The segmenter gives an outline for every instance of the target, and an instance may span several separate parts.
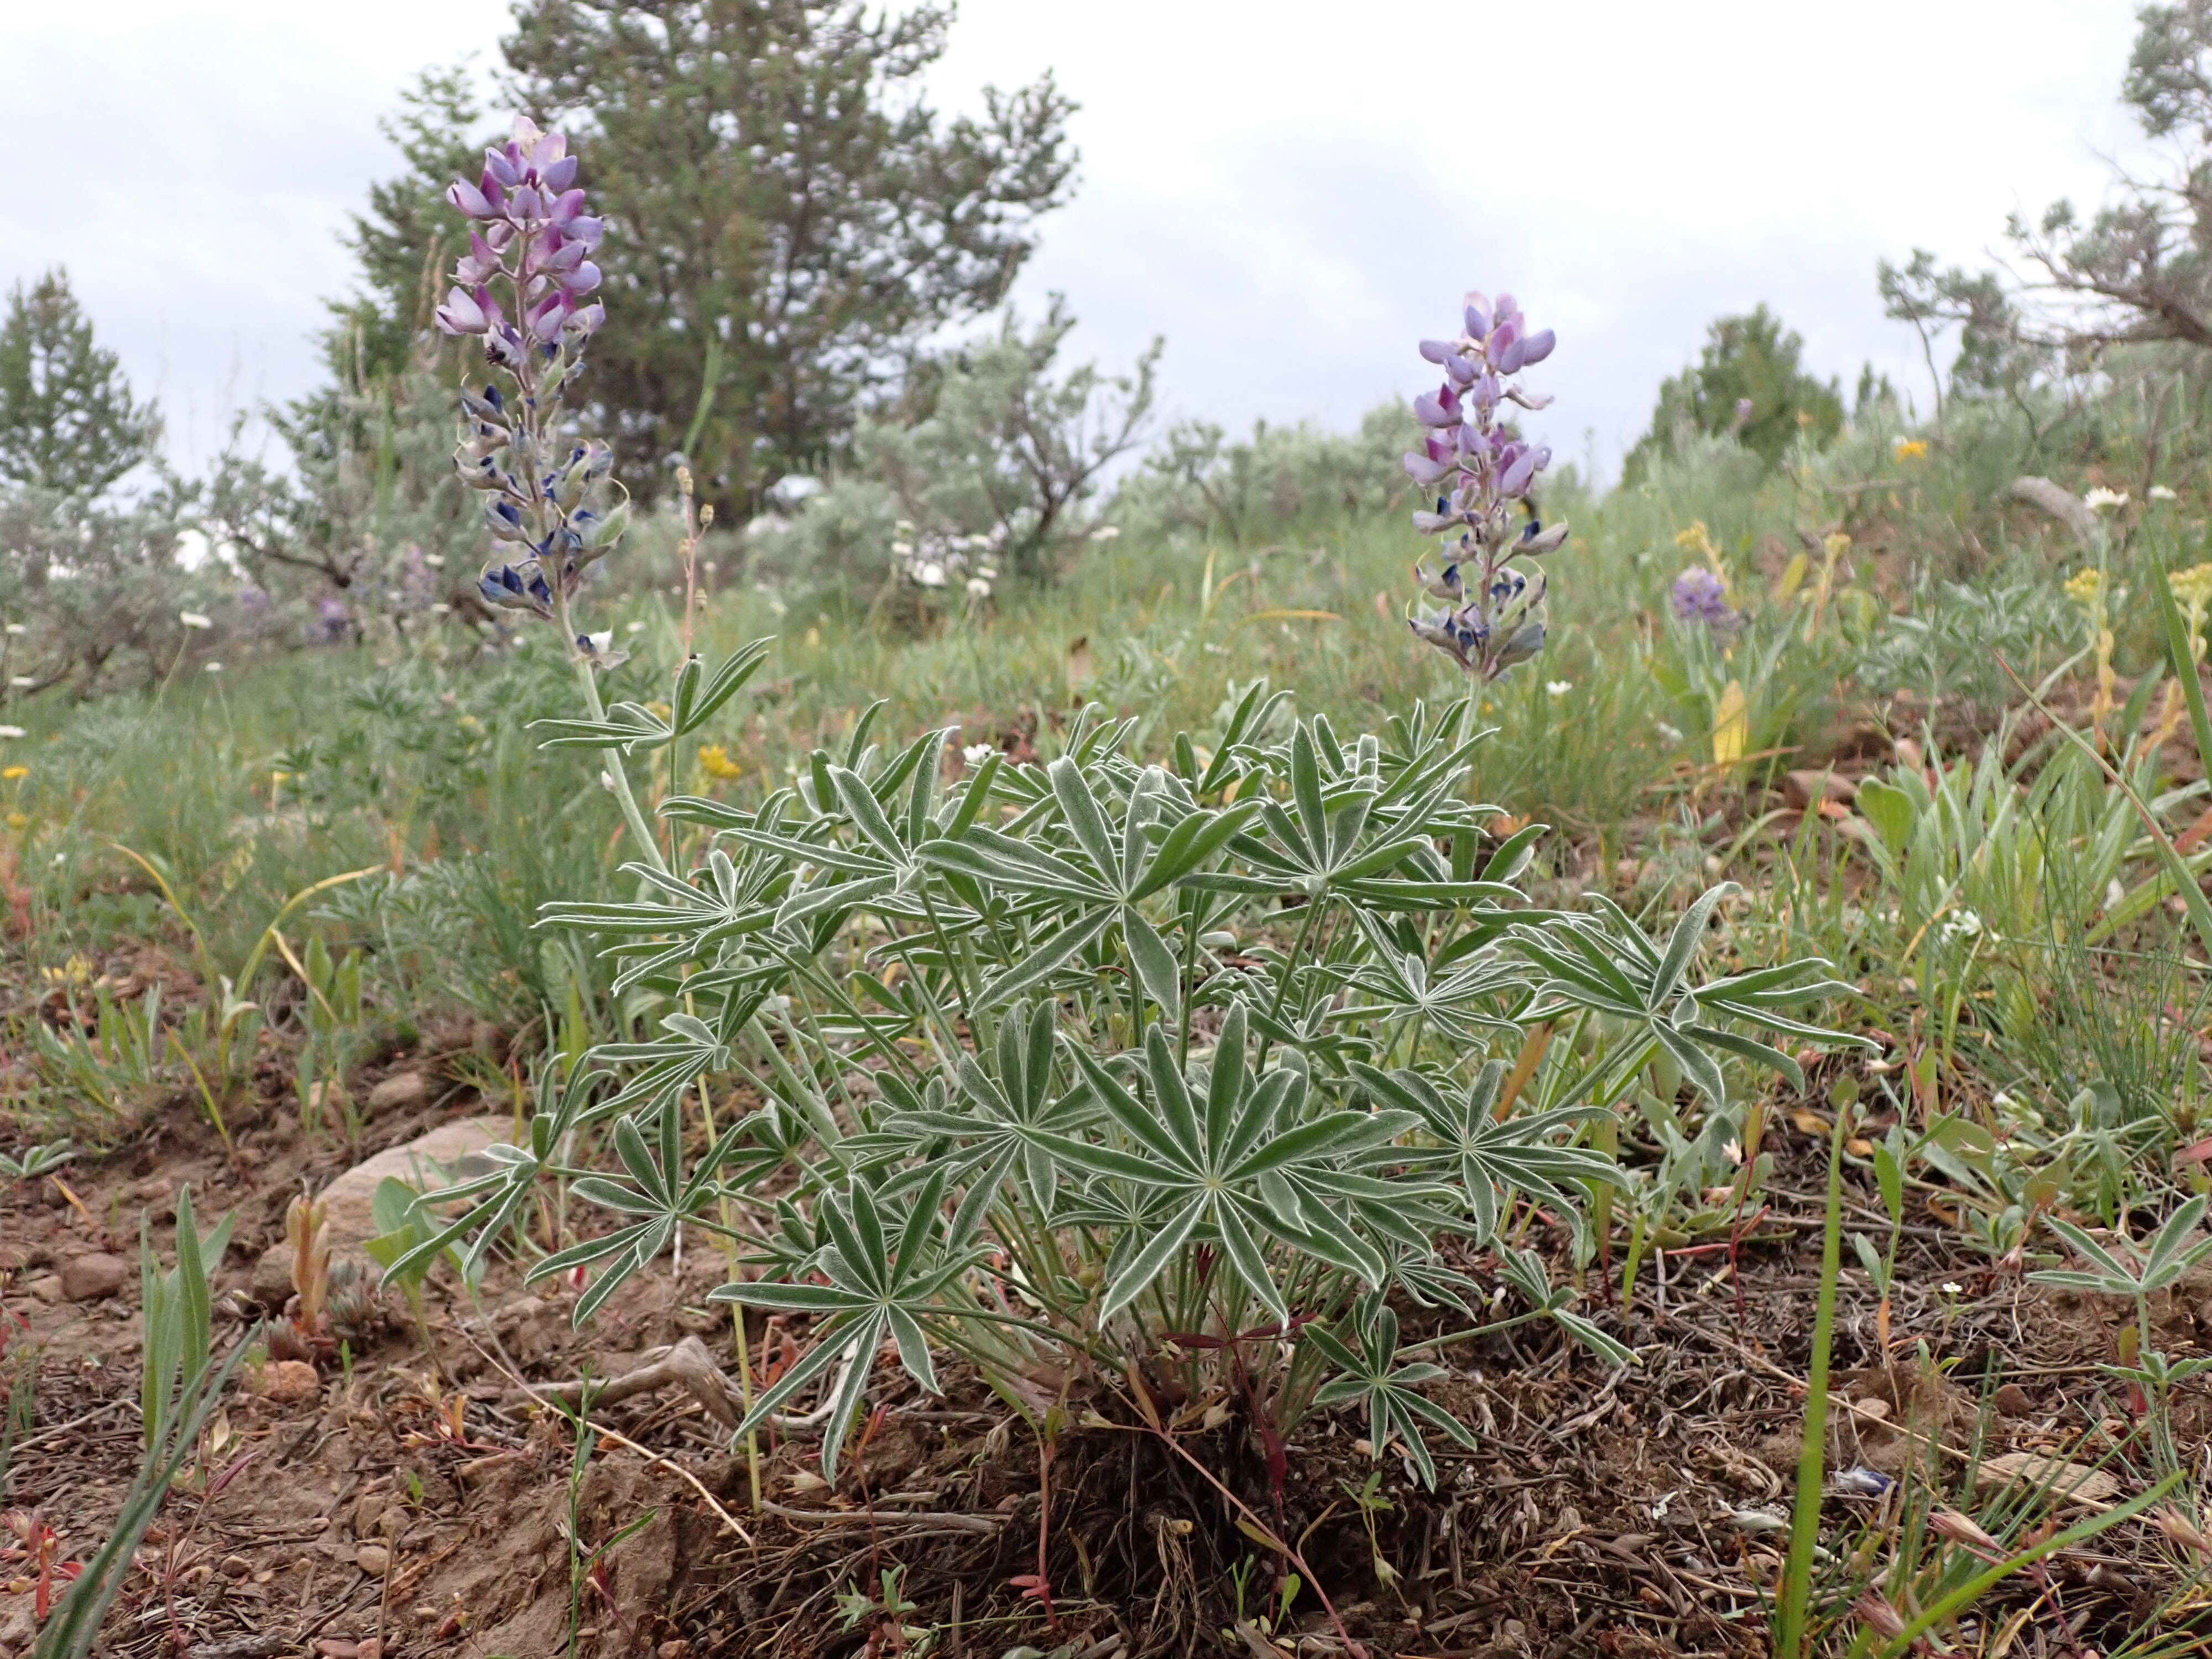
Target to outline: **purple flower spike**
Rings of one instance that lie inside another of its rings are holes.
[[[1739,614],[1728,602],[1725,581],[1717,573],[1705,566],[1692,566],[1682,571],[1673,584],[1670,595],[1672,608],[1679,620],[1701,624],[1717,634],[1731,631],[1740,619]]]
[[[1504,403],[1538,410],[1550,400],[1516,384],[1517,373],[1549,357],[1556,343],[1553,330],[1532,331],[1512,295],[1469,293],[1464,301],[1465,335],[1458,341],[1423,340],[1422,356],[1443,368],[1447,380],[1436,392],[1414,398],[1413,413],[1429,431],[1423,452],[1406,456],[1407,473],[1437,492],[1433,511],[1425,506],[1413,515],[1417,531],[1444,538],[1438,566],[1417,566],[1416,580],[1446,608],[1407,617],[1413,635],[1446,652],[1469,676],[1492,681],[1540,652],[1547,638],[1544,607],[1547,585],[1540,566],[1516,564],[1554,552],[1566,542],[1567,526],[1540,522],[1531,494],[1552,457],[1549,447],[1530,443],[1498,421]]]

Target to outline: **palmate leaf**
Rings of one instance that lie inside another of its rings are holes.
[[[1318,1326],[1309,1328],[1305,1338],[1342,1374],[1322,1386],[1315,1403],[1327,1408],[1361,1402],[1366,1410],[1371,1457],[1379,1460],[1393,1440],[1402,1445],[1425,1487],[1435,1489],[1436,1468],[1421,1430],[1424,1425],[1440,1431],[1462,1446],[1474,1449],[1479,1445],[1471,1428],[1416,1390],[1448,1376],[1444,1367],[1431,1363],[1396,1364],[1400,1327],[1395,1315],[1378,1295],[1361,1297],[1349,1319],[1334,1331]]]
[[[1385,1073],[1370,1066],[1354,1063],[1352,1074],[1372,1098],[1419,1115],[1422,1128],[1438,1143],[1431,1158],[1459,1176],[1459,1191],[1472,1218],[1471,1236],[1479,1244],[1490,1243],[1502,1214],[1501,1199],[1520,1192],[1572,1207],[1575,1201],[1560,1183],[1620,1184],[1621,1177],[1615,1162],[1591,1150],[1554,1145],[1550,1139],[1603,1113],[1591,1107],[1568,1108],[1499,1120],[1494,1115],[1507,1067],[1502,1060],[1490,1060],[1480,1069],[1467,1090],[1449,1094],[1418,1071],[1405,1068]]]
[[[1771,1044],[1725,1030],[1713,1017],[1740,1021],[1771,1033],[1825,1046],[1870,1046],[1869,1040],[1787,1018],[1778,1010],[1820,1000],[1850,988],[1826,977],[1831,964],[1814,957],[1698,985],[1690,981],[1698,944],[1718,903],[1738,889],[1723,882],[1703,894],[1676,923],[1663,947],[1655,943],[1611,900],[1592,896],[1598,915],[1516,920],[1507,938],[1510,945],[1547,975],[1516,1018],[1528,1024],[1579,1010],[1599,1012],[1643,1028],[1644,1041],[1620,1044],[1599,1075],[1586,1081],[1595,1093],[1643,1064],[1655,1048],[1664,1051],[1702,1095],[1719,1104],[1726,1100],[1720,1057],[1735,1056],[1778,1073],[1801,1091],[1805,1085],[1802,1070],[1791,1054]]]
[[[1201,1115],[1165,1034],[1156,1026],[1148,1033],[1145,1054],[1150,1101],[1141,1099],[1080,1046],[1070,1049],[1100,1107],[1128,1139],[1129,1151],[1041,1131],[1036,1138],[1065,1165],[1157,1190],[1166,1208],[1166,1219],[1109,1275],[1098,1315],[1104,1320],[1127,1306],[1194,1235],[1218,1246],[1232,1273],[1251,1296],[1280,1321],[1290,1316],[1261,1239],[1267,1238],[1347,1267],[1374,1285],[1387,1273],[1387,1258],[1330,1212],[1319,1226],[1289,1183],[1302,1176],[1322,1183],[1341,1176],[1345,1158],[1393,1139],[1418,1121],[1411,1112],[1339,1110],[1305,1118],[1306,1079],[1298,1070],[1278,1069],[1256,1081],[1243,1062],[1246,1011],[1238,1002],[1224,1019]]]
[[[945,1301],[946,1291],[980,1257],[969,1237],[938,1236],[947,1176],[942,1170],[932,1173],[901,1219],[885,1215],[874,1192],[858,1180],[821,1202],[817,1214],[828,1239],[808,1260],[829,1284],[750,1282],[726,1283],[709,1293],[712,1299],[815,1318],[815,1346],[796,1366],[759,1396],[737,1431],[739,1437],[758,1428],[791,1398],[842,1359],[848,1361],[825,1427],[822,1456],[824,1476],[832,1481],[884,1338],[892,1339],[902,1364],[921,1387],[933,1394],[939,1390],[928,1346],[928,1326],[963,1311]]]

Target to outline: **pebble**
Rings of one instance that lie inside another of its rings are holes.
[[[274,1402],[289,1404],[316,1399],[319,1394],[319,1376],[314,1366],[307,1361],[288,1359],[276,1361],[265,1367],[260,1376],[257,1392]]]
[[[62,1265],[58,1277],[62,1296],[72,1302],[94,1301],[118,1294],[131,1274],[130,1266],[120,1258],[100,1252],[72,1258]]]
[[[1999,1387],[1995,1394],[1993,1402],[1999,1414],[2009,1418],[2025,1417],[2032,1413],[2034,1408],[2033,1401],[2026,1390],[2019,1383],[2008,1382]]]
[[[29,1281],[25,1287],[32,1296],[40,1301],[50,1304],[57,1304],[63,1300],[62,1281],[58,1275],[49,1273],[42,1275]]]
[[[406,1071],[395,1073],[381,1080],[372,1088],[367,1098],[367,1105],[372,1113],[417,1104],[427,1098],[429,1091],[428,1080],[420,1072]]]
[[[376,1544],[363,1544],[356,1554],[356,1564],[362,1572],[372,1577],[380,1577],[386,1572],[390,1564],[390,1552],[386,1547]]]

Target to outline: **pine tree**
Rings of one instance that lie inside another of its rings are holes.
[[[610,321],[594,341],[589,388],[632,488],[647,495],[667,482],[680,455],[726,516],[757,507],[763,489],[787,471],[817,470],[938,331],[999,305],[1034,245],[1034,222],[1066,197],[1075,159],[1065,132],[1071,106],[1047,76],[1012,94],[987,89],[978,115],[944,117],[922,97],[921,77],[945,51],[952,8],[929,3],[889,13],[869,0],[520,0],[505,59],[520,108],[574,133],[609,233],[598,252]],[[396,369],[428,329],[422,272],[450,259],[464,231],[439,196],[477,114],[459,76],[428,76],[390,129],[409,160],[405,175],[377,188],[351,239],[364,280],[331,343],[341,381]]]
[[[152,457],[161,430],[155,405],[136,404],[116,353],[96,343],[92,325],[71,290],[65,270],[58,265],[27,289],[19,283],[9,298],[5,322],[0,324],[0,482],[76,496],[94,497]]]

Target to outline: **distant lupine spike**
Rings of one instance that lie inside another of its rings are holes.
[[[1405,455],[1406,471],[1418,483],[1437,491],[1434,509],[1413,513],[1417,531],[1445,538],[1438,564],[1416,564],[1416,580],[1430,596],[1447,602],[1444,611],[1408,617],[1415,636],[1449,653],[1468,674],[1492,681],[1540,652],[1546,640],[1544,577],[1510,568],[1513,561],[1555,552],[1567,538],[1565,524],[1543,525],[1530,498],[1552,453],[1498,425],[1502,404],[1540,410],[1551,399],[1520,387],[1514,377],[1549,356],[1557,340],[1552,330],[1532,331],[1511,295],[1468,295],[1463,308],[1464,331],[1456,339],[1420,341],[1420,356],[1444,371],[1439,388],[1414,399],[1414,416],[1429,432],[1422,449]]]
[[[1740,614],[1729,604],[1725,582],[1721,576],[1709,567],[1700,565],[1686,568],[1677,577],[1671,589],[1671,605],[1676,617],[1685,622],[1700,623],[1717,633],[1733,629],[1740,620]]]

